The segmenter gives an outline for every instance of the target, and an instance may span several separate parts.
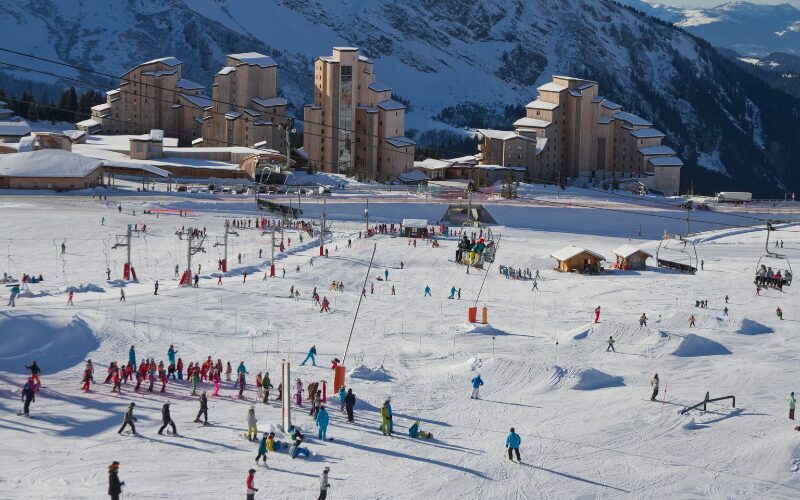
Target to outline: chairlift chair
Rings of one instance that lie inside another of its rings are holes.
[[[668,268],[691,274],[696,274],[698,259],[695,244],[691,241],[679,235],[675,236],[665,235],[661,240],[656,251],[656,262],[658,267]]]
[[[771,251],[769,245],[771,232],[776,231],[773,225],[772,226],[773,221],[769,221],[766,225],[767,236],[765,244],[765,251],[766,253],[759,257],[754,274],[757,274],[763,262],[766,267],[766,262],[775,263],[777,264],[768,266],[774,269],[784,269],[783,280],[784,282],[782,286],[790,286],[793,278],[793,272],[790,261],[784,254],[780,254],[776,252]],[[784,273],[787,271],[789,272],[788,276]],[[778,266],[782,263],[783,267]]]

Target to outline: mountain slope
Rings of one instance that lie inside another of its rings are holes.
[[[800,162],[800,147],[788,131],[800,128],[800,104],[775,91],[714,50],[710,45],[666,23],[606,0],[399,0],[392,3],[374,0],[248,0],[142,1],[130,0],[115,9],[98,0],[78,2],[68,8],[59,2],[40,9],[41,2],[7,0],[0,8],[0,13],[14,16],[19,25],[4,44],[117,74],[145,59],[172,54],[183,60],[185,76],[208,85],[227,52],[250,50],[266,52],[278,60],[281,91],[297,110],[311,98],[313,57],[330,53],[333,45],[356,45],[375,60],[378,79],[391,85],[397,94],[412,103],[406,124],[425,142],[421,132],[432,128],[449,129],[466,126],[507,127],[522,114],[520,107],[537,96],[536,87],[560,73],[598,80],[602,94],[649,119],[668,134],[670,143],[687,162],[682,181],[700,190],[751,189],[760,195],[782,196],[784,189],[799,190],[800,176],[791,166]],[[729,177],[710,169],[727,171]]]

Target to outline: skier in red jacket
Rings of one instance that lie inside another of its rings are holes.
[[[258,490],[254,483],[255,468],[248,471],[248,475],[246,479],[246,496],[247,500],[255,500],[255,494]]]

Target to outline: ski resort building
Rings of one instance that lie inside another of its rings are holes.
[[[287,99],[277,96],[277,63],[270,57],[257,53],[228,54],[225,67],[216,74],[212,87],[213,101],[202,119],[203,124],[202,141],[196,141],[195,145],[212,146],[250,146],[264,142],[266,148],[278,148],[281,144],[281,132],[277,125],[286,118]]]
[[[319,170],[367,179],[386,180],[396,180],[399,175],[412,169],[416,142],[404,136],[404,123],[405,105],[393,99],[391,88],[375,80],[373,62],[353,47],[334,47],[332,55],[317,58],[314,65],[314,103],[304,106],[304,150],[308,156],[310,166]]]
[[[514,122],[514,131],[483,129],[477,130],[484,140],[479,147],[483,164],[524,167],[530,180],[564,182],[568,179],[609,180],[640,177],[649,188],[669,195],[678,193],[681,163],[672,149],[662,144],[665,134],[653,128],[652,122],[622,110],[620,105],[601,97],[597,82],[564,76],[554,76],[552,81],[539,87],[539,97],[526,105],[526,116]]]
[[[257,143],[265,143],[268,148],[280,144],[280,135],[276,125],[279,117],[285,117],[286,99],[277,96],[277,65],[272,58],[258,53],[228,54],[225,67],[219,71],[212,86],[214,99],[204,93],[204,86],[181,77],[182,62],[173,57],[165,57],[142,63],[122,76],[119,88],[106,93],[107,102],[92,107],[92,118],[76,123],[77,128],[90,134],[127,135],[145,134],[154,129],[163,130],[167,136],[177,138],[180,146],[253,146]]]

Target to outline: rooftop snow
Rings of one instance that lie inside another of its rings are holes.
[[[155,71],[149,71],[141,72],[142,76],[148,76],[159,77],[173,75],[177,73],[177,70],[157,70]]]
[[[109,110],[112,106],[108,103],[103,103],[91,107],[92,112],[93,111],[100,111]]]
[[[16,136],[20,137],[31,133],[31,128],[27,121],[0,121],[0,136]]]
[[[492,139],[501,140],[505,140],[519,136],[515,131],[506,131],[491,129],[478,129],[477,131],[483,136]]]
[[[387,111],[404,109],[407,107],[400,102],[390,99],[389,100],[385,100],[378,103],[378,107]]]
[[[452,162],[448,161],[430,158],[427,158],[419,162],[415,162],[415,166],[429,170],[437,170],[446,169],[452,166]]]
[[[582,253],[587,253],[591,255],[600,260],[605,260],[605,258],[601,255],[586,249],[573,245],[569,245],[551,254],[551,258],[552,257],[560,261],[564,261],[574,257]]]
[[[164,131],[159,129],[153,129],[147,134],[140,135],[136,136],[131,136],[129,140],[140,141],[147,141],[164,142]]]
[[[254,52],[247,52],[249,53],[231,54],[226,57],[238,60],[245,64],[258,66],[262,68],[277,66],[275,60],[268,56]]]
[[[652,126],[652,123],[636,115],[623,111],[619,111],[611,115],[616,119],[622,120],[635,126],[644,126],[648,127]]]
[[[568,89],[567,87],[551,82],[550,82],[538,87],[538,91],[561,92]]]
[[[384,92],[391,91],[391,87],[385,84],[378,82],[373,82],[367,87],[371,90],[378,92]]]
[[[288,104],[287,99],[283,97],[261,98],[252,98],[252,102],[260,106],[265,107],[271,107],[284,106]]]
[[[235,72],[235,68],[230,66],[225,66],[227,67],[223,67],[217,74],[218,75],[226,75],[232,72]]]
[[[556,109],[560,104],[552,103],[548,102],[537,99],[529,103],[525,107],[528,109],[552,110]]]
[[[402,223],[403,227],[414,228],[428,228],[428,223],[427,219],[403,219]]]
[[[66,130],[62,132],[64,133],[64,135],[71,139],[70,140],[74,141],[86,135],[86,132],[81,130]]]
[[[189,94],[179,93],[178,95],[182,98],[188,101],[194,105],[198,107],[206,109],[212,106],[212,100],[210,97],[203,95],[193,95]]]
[[[333,47],[333,50],[338,51],[358,51],[358,48],[356,47]]]
[[[664,133],[654,128],[644,128],[646,129],[641,129],[630,132],[633,136],[640,139],[645,138],[650,138],[665,137]]]
[[[416,144],[414,140],[406,137],[400,136],[395,137],[389,137],[385,139],[387,143],[395,147],[401,148],[402,147],[412,146]]]
[[[91,119],[87,119],[76,123],[76,126],[87,127],[85,128],[90,128],[101,125],[101,123],[95,120]]]
[[[582,97],[582,91],[578,89],[570,89],[569,92],[572,96],[577,97]]]
[[[162,63],[169,66],[173,67],[182,64],[181,61],[174,57],[168,56],[170,57],[165,57],[151,60],[140,64],[140,66],[158,63]]]
[[[662,157],[649,158],[648,162],[652,165],[658,167],[681,167],[685,164],[678,158],[673,156],[666,156]]]
[[[230,120],[234,120],[239,118],[242,114],[239,112],[234,111],[230,111],[226,113],[225,114],[225,118]]]
[[[26,177],[83,178],[90,174],[103,165],[103,161],[59,149],[42,149],[44,150],[4,155],[0,156],[0,176]]]
[[[200,84],[187,79],[179,79],[176,84],[176,88],[181,88],[187,90],[198,90],[203,89],[203,86]]]
[[[540,128],[544,128],[550,126],[551,122],[544,120],[537,119],[533,118],[524,117],[517,120],[513,124],[515,128],[524,127]]]
[[[675,151],[671,148],[665,145],[659,145],[655,146],[639,148],[639,152],[645,155],[675,155]]]
[[[624,258],[628,258],[638,252],[642,253],[648,257],[652,257],[651,254],[637,247],[625,244],[617,248],[612,251],[614,254]]]

